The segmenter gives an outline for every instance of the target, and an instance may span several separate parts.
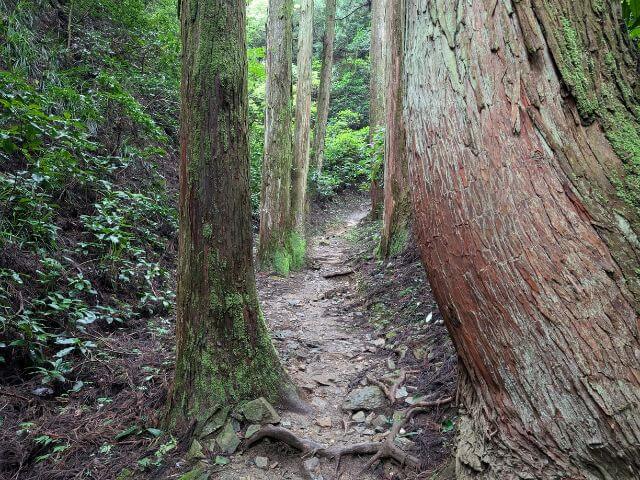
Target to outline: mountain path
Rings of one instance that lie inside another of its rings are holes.
[[[354,422],[349,412],[342,411],[342,405],[346,396],[351,390],[363,384],[364,372],[373,362],[381,362],[375,356],[376,351],[370,329],[362,321],[363,313],[347,308],[358,296],[356,274],[348,265],[349,235],[369,211],[368,205],[360,203],[348,211],[341,209],[334,220],[309,239],[308,266],[286,278],[265,274],[259,274],[258,285],[262,308],[271,329],[274,343],[287,370],[301,391],[303,400],[312,408],[306,413],[283,412],[281,425],[297,434],[327,445],[338,445],[380,440],[382,434],[363,422]],[[300,454],[279,443],[264,441],[260,444],[232,458],[232,463],[225,468],[220,477],[224,480],[299,479],[334,479],[335,462],[324,459],[303,459]],[[344,457],[341,462],[342,480],[379,479],[379,475],[373,472],[357,475],[369,457],[357,458]],[[263,469],[256,467],[256,457],[268,457],[268,466]]]

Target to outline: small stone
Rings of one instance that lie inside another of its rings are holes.
[[[386,344],[386,340],[383,338],[378,338],[374,340],[371,343],[377,347],[382,347]]]
[[[179,480],[208,480],[210,476],[202,466],[199,465],[190,471],[179,477]]]
[[[269,463],[269,459],[266,457],[261,456],[257,456],[254,460],[257,467],[261,469],[265,469],[268,467]]]
[[[424,399],[424,396],[415,396],[409,397],[409,396],[405,398],[405,402],[410,405],[413,405],[420,402]]]
[[[306,471],[311,473],[315,472],[319,469],[320,463],[319,459],[316,457],[311,457],[303,462],[304,467]]]
[[[193,460],[197,460],[205,458],[202,445],[200,443],[197,439],[194,439],[191,444],[187,453],[186,458],[189,461]]]
[[[374,430],[370,429],[365,429],[362,433],[363,435],[370,436],[374,435]]]
[[[280,416],[266,399],[262,397],[247,403],[240,407],[240,411],[248,421],[263,424],[267,423],[270,424],[276,424],[280,422]]]
[[[365,387],[356,389],[350,392],[347,397],[342,406],[343,409],[352,411],[361,410],[373,410],[386,406],[386,397],[379,387],[370,385]]]
[[[406,450],[413,448],[415,445],[415,443],[405,437],[396,437],[395,440],[396,445]]]
[[[332,425],[332,421],[330,417],[321,417],[316,419],[316,424],[324,428],[330,428]]]
[[[392,360],[394,359],[388,358],[387,361],[387,366],[389,370],[395,370],[396,368],[396,363]]]
[[[226,421],[229,414],[230,409],[227,407],[225,407],[220,409],[213,414],[207,419],[203,428],[200,434],[200,438],[204,438],[218,430],[224,425]]]
[[[365,420],[365,422],[367,425],[371,425],[376,416],[377,415],[373,412],[370,412],[367,416]]]
[[[282,420],[280,425],[286,428],[287,428],[291,427],[292,423],[290,420]]]
[[[240,439],[233,428],[232,424],[229,420],[216,438],[216,442],[223,453],[230,454],[235,452],[240,443]]]
[[[365,414],[363,411],[359,411],[352,416],[352,420],[353,420],[358,423],[364,423],[365,421]]]
[[[217,465],[226,465],[230,463],[230,461],[228,458],[219,455],[215,457],[214,463]]]
[[[54,390],[48,387],[39,387],[34,389],[31,393],[39,397],[44,397],[51,396],[54,394]]]
[[[427,349],[424,347],[418,347],[412,350],[412,352],[415,359],[419,361],[422,361],[425,357],[427,353]]]
[[[248,439],[249,438],[251,437],[260,430],[261,426],[259,425],[253,424],[248,427],[245,433],[244,437]]]
[[[320,409],[325,409],[327,406],[327,402],[324,400],[318,397],[314,397],[311,402],[312,404]]]
[[[372,425],[375,427],[386,427],[389,423],[389,419],[384,415],[379,415],[372,421]]]
[[[408,396],[408,393],[406,387],[403,386],[396,391],[396,397],[399,398],[404,398]]]

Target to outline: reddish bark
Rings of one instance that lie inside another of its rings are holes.
[[[490,1],[446,2],[407,0],[405,115],[416,228],[425,266],[460,358],[460,413],[456,462],[457,478],[510,479],[640,479],[640,352],[635,271],[638,267],[637,217],[632,207],[621,200],[615,179],[624,184],[629,173],[614,137],[605,97],[634,109],[638,104],[618,91],[604,88],[609,79],[603,63],[614,60],[619,76],[632,91],[637,83],[628,69],[629,45],[619,34],[619,3],[605,1],[597,8],[589,2],[523,0],[515,3]],[[637,131],[637,123],[623,112],[621,118]],[[598,78],[580,79],[579,74],[594,71]],[[591,95],[599,107],[590,112]]]

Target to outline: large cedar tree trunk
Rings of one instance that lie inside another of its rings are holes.
[[[370,127],[369,142],[373,144],[375,133],[385,125],[385,60],[384,27],[386,0],[371,0],[370,65],[370,104],[369,123]],[[371,204],[371,218],[379,218],[382,210],[383,194],[383,187],[381,183],[383,172],[381,167],[378,172],[373,174],[370,190]]]
[[[407,0],[405,117],[415,218],[423,259],[437,299],[460,357],[459,414],[456,466],[459,479],[640,479],[640,356],[638,308],[638,170],[640,150],[635,54],[624,32],[618,0],[578,1],[572,0],[466,1]]]
[[[183,51],[180,133],[180,226],[176,338],[177,354],[174,385],[170,396],[169,421],[173,426],[184,427],[196,420],[202,423],[221,406],[262,396],[275,400],[290,391],[290,385],[271,342],[258,302],[253,269],[247,113],[247,64],[245,38],[245,0],[182,0],[180,16]]]
[[[292,116],[291,94],[292,76],[292,22],[293,0],[270,0],[268,10],[266,71],[267,69],[264,155],[262,169],[258,258],[262,267],[271,266],[276,255],[284,251],[288,236],[291,229],[290,208],[291,170],[293,156],[291,122]]]
[[[317,105],[317,119],[315,127],[314,142],[314,162],[317,172],[321,173],[324,160],[324,154],[327,124],[330,104],[331,83],[332,79],[333,57],[335,39],[336,17],[336,0],[326,0],[325,11],[325,19],[326,25],[323,40],[322,63],[320,75],[320,81]]]
[[[386,108],[385,150],[384,161],[384,194],[383,225],[380,244],[380,253],[384,258],[399,253],[406,245],[409,233],[410,207],[408,169],[405,142],[404,122],[402,117],[403,77],[403,58],[404,14],[405,0],[395,0],[388,4],[386,11],[385,32],[386,65],[385,69],[386,81]]]
[[[298,81],[297,81],[293,164],[291,174],[292,178],[291,197],[291,215],[292,227],[299,235],[304,235],[307,182],[309,169],[310,147],[311,93],[311,77],[313,42],[313,0],[301,0],[297,64]]]

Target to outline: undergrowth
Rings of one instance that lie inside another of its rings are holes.
[[[173,173],[177,123],[178,51],[174,1],[74,0],[70,26],[54,24],[69,21],[67,7],[42,1],[0,1],[0,248],[0,362],[6,363],[5,376],[25,368],[59,389],[70,387],[76,360],[96,347],[85,335],[90,328],[120,326],[135,318],[168,312],[174,300],[170,268],[177,222],[173,199],[165,178]],[[68,32],[67,39],[51,32]]]

